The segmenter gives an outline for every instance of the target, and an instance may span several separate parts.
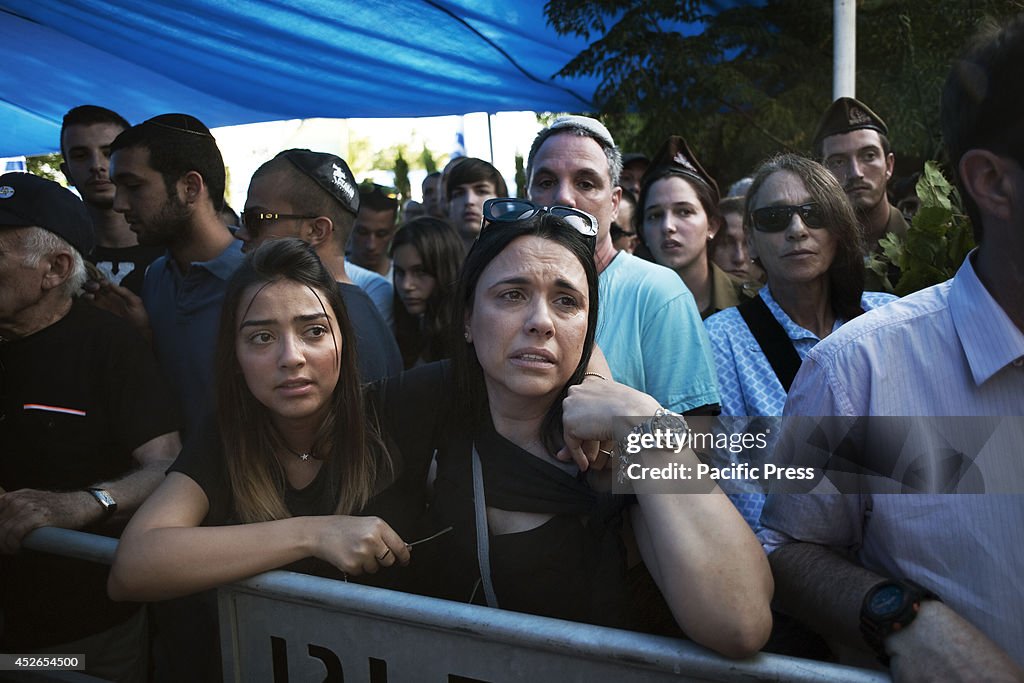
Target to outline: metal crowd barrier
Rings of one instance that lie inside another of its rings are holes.
[[[218,590],[222,652],[225,681],[282,683],[314,681],[386,683],[545,681],[701,681],[749,683],[759,681],[879,683],[891,680],[883,673],[764,653],[745,661],[728,660],[690,642],[452,602],[276,570]],[[33,532],[24,542],[28,548],[110,564],[117,543],[110,538],[46,527]]]

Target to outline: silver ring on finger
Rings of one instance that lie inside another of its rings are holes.
[[[379,562],[384,560],[391,552],[391,548],[387,548],[385,552],[380,556],[376,558]]]

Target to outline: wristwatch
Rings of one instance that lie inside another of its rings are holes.
[[[634,426],[619,443],[619,453],[627,453],[627,446],[633,444],[639,444],[645,435],[657,436],[659,432],[663,436],[670,432],[674,434],[684,435],[690,430],[683,416],[663,408],[658,408],[652,417]],[[669,444],[663,439],[661,444],[668,446]]]
[[[89,493],[90,493],[103,508],[104,512],[103,520],[109,519],[117,510],[117,504],[113,497],[105,489],[90,487],[85,489]]]
[[[860,629],[865,640],[878,656],[879,660],[888,667],[890,659],[883,642],[889,635],[906,627],[916,618],[921,604],[924,600],[939,600],[937,595],[920,585],[910,580],[886,580],[876,585],[867,593],[861,606],[860,619]]]

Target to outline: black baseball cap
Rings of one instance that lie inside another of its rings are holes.
[[[55,182],[29,173],[13,172],[0,176],[0,229],[36,226],[58,235],[79,251],[83,256],[91,252],[95,244],[95,237],[91,219],[82,201],[70,191]]]

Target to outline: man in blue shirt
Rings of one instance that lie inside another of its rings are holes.
[[[242,260],[241,243],[235,240],[217,213],[224,202],[225,172],[222,156],[210,131],[194,117],[183,114],[162,114],[122,132],[111,145],[111,177],[116,185],[114,209],[124,215],[140,244],[162,246],[168,251],[149,266],[141,293],[153,335],[153,344],[159,362],[176,395],[185,421],[185,435],[192,433],[212,408],[214,347],[222,300],[227,280]]]
[[[536,136],[528,160],[527,174],[529,199],[546,206],[565,205],[593,214],[600,224],[594,256],[599,276],[600,313],[596,338],[616,381],[652,395],[662,406],[676,412],[717,412],[719,400],[710,345],[691,293],[673,271],[614,249],[610,235],[611,224],[617,217],[621,190],[618,186],[622,164],[621,155],[606,127],[594,118],[567,115],[556,120]]]
[[[213,410],[214,360],[217,331],[227,281],[242,260],[241,243],[233,237],[218,213],[224,204],[225,170],[222,157],[210,130],[196,118],[185,114],[162,114],[124,131],[111,144],[110,176],[116,186],[113,209],[123,214],[141,245],[163,246],[167,251],[147,269],[142,291],[143,313],[134,305],[136,323],[144,326],[147,313],[155,355],[180,407],[186,439]],[[216,644],[216,624],[202,608],[203,596],[161,603],[154,611],[158,632],[154,652],[157,681],[197,680],[220,667]]]

